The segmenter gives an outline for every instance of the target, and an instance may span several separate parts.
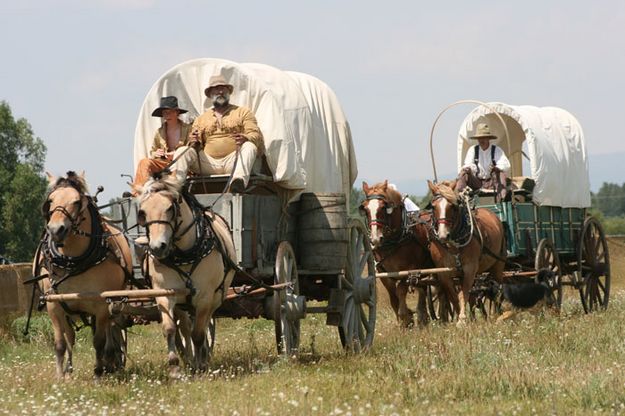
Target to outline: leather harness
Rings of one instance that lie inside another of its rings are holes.
[[[180,214],[180,200],[174,200],[174,213],[171,221],[159,220],[148,221],[144,225],[149,240],[149,224],[164,224],[171,227],[174,241],[172,252],[166,257],[158,260],[163,265],[177,272],[190,292],[187,296],[185,304],[180,306],[193,312],[192,299],[196,292],[192,279],[192,275],[203,259],[209,255],[215,247],[221,253],[224,266],[224,276],[219,286],[215,289],[215,293],[222,290],[222,297],[225,297],[225,281],[227,273],[232,269],[232,264],[222,245],[221,241],[214,231],[211,218],[207,215],[203,207],[191,193],[182,192],[180,196],[188,204],[192,211],[194,219],[185,229],[179,232],[181,223],[177,222],[172,226],[172,221],[176,221]],[[196,240],[192,247],[186,250],[182,250],[174,243],[190,230],[195,225]],[[146,279],[151,281],[148,263],[146,255],[142,264],[142,271]],[[185,271],[181,267],[190,265],[189,271]],[[153,255],[151,251],[148,245],[148,254]]]
[[[57,206],[51,212],[49,200],[44,204],[41,210],[47,221],[53,213],[58,211],[68,217],[72,226],[70,231],[74,234],[89,237],[89,244],[85,252],[78,256],[67,256],[59,252],[58,248],[63,246],[54,242],[47,230],[43,235],[37,250],[36,261],[34,269],[35,276],[24,283],[34,283],[45,278],[49,278],[51,284],[50,293],[57,293],[58,287],[65,281],[70,278],[84,273],[93,267],[102,263],[112,254],[114,258],[118,258],[127,280],[131,280],[132,276],[123,265],[123,259],[119,258],[111,248],[108,240],[113,235],[106,231],[103,223],[103,219],[99,212],[93,197],[87,196],[87,206],[91,219],[90,233],[79,230],[79,226],[84,218],[79,216],[82,211],[82,205],[76,216],[72,217],[65,207]],[[65,301],[58,302],[68,315],[80,315],[85,326],[91,326],[92,324],[86,314],[71,309]],[[64,186],[70,186],[77,190],[81,196],[85,196],[77,187],[70,184]],[[45,301],[40,301],[38,309],[42,309],[45,305]],[[47,274],[41,274],[41,269],[45,267]],[[69,323],[74,323],[68,318]]]
[[[368,220],[368,227],[370,231],[372,225],[382,226],[383,233],[392,233],[390,237],[384,241],[382,245],[375,251],[389,250],[386,256],[381,256],[374,252],[379,259],[377,259],[377,265],[378,271],[384,271],[382,263],[390,255],[399,247],[405,243],[411,241],[415,241],[419,244],[422,245],[412,229],[417,223],[428,223],[418,218],[414,219],[408,214],[403,203],[398,205],[393,204],[388,202],[385,194],[371,194],[366,196],[366,200],[381,200],[388,206],[394,209],[397,207],[401,210],[402,218],[401,226],[396,230],[392,229],[390,223],[391,215],[385,209],[385,217],[381,220],[376,217]]]

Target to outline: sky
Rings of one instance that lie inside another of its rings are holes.
[[[47,147],[46,169],[54,174],[84,170],[93,193],[98,184],[105,187],[101,201],[118,196],[127,188],[122,174],[133,174],[133,135],[141,104],[152,84],[171,67],[190,59],[206,57],[227,59],[237,62],[261,62],[281,69],[309,73],[326,82],[335,91],[350,123],[360,172],[356,184],[390,179],[406,192],[420,194],[425,188],[425,180],[433,177],[429,151],[429,133],[437,113],[451,103],[461,99],[562,107],[577,117],[584,129],[590,161],[590,178],[594,188],[604,180],[624,183],[625,139],[622,127],[625,115],[625,2],[621,1],[458,1],[265,1],[241,0],[234,2],[133,0],[0,0],[0,35],[3,40],[0,70],[0,99],[8,102],[15,116],[26,118]],[[444,114],[434,134],[437,172],[452,175],[456,169],[456,135],[461,122],[473,107],[461,105]]]

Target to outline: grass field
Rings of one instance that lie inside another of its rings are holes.
[[[564,312],[558,317],[522,315],[515,321],[504,324],[476,321],[461,329],[453,325],[431,325],[426,329],[399,330],[392,314],[381,295],[374,348],[363,356],[342,353],[336,327],[325,327],[323,316],[309,316],[303,322],[302,354],[297,361],[280,359],[275,354],[273,323],[265,320],[218,320],[217,343],[209,372],[201,376],[188,376],[178,381],[168,381],[165,360],[165,344],[157,325],[131,328],[128,365],[125,372],[96,381],[92,377],[93,356],[88,331],[81,332],[76,353],[74,378],[65,382],[56,381],[47,317],[37,318],[34,338],[26,343],[16,335],[20,320],[11,327],[6,323],[0,337],[0,414],[118,414],[149,415],[158,414],[277,415],[508,414],[625,414],[625,255],[625,244],[611,243],[613,287],[609,310],[584,316],[576,292],[566,292]]]

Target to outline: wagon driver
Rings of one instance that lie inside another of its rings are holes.
[[[223,76],[217,75],[210,78],[208,87],[204,91],[206,96],[211,100],[212,107],[197,118],[193,124],[188,142],[188,146],[199,146],[204,151],[185,151],[187,146],[179,147],[174,154],[174,159],[178,158],[172,167],[175,171],[179,180],[184,181],[188,171],[198,174],[230,174],[235,166],[237,147],[240,147],[239,159],[234,172],[229,192],[243,192],[248,184],[251,169],[257,156],[262,153],[263,145],[263,137],[254,115],[249,108],[230,104],[230,98],[234,88]]]
[[[460,192],[468,186],[473,190],[486,189],[491,189],[495,190],[499,201],[504,201],[507,194],[506,185],[507,173],[508,175],[510,170],[510,163],[502,149],[494,144],[491,144],[490,141],[497,138],[490,130],[486,123],[478,123],[475,134],[469,139],[477,140],[478,144],[474,146],[470,147],[465,157],[464,165],[458,176],[456,187],[456,191]]]

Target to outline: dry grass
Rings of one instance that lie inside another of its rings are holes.
[[[76,370],[71,380],[59,383],[54,378],[53,351],[48,337],[43,335],[30,342],[15,341],[5,334],[0,340],[0,414],[187,414],[248,415],[283,414],[298,415],[485,414],[625,414],[625,293],[623,289],[623,251],[612,250],[613,290],[609,311],[584,316],[576,296],[568,296],[563,315],[559,317],[521,316],[517,321],[501,325],[478,321],[464,327],[432,325],[426,329],[399,331],[388,307],[380,307],[374,350],[361,356],[341,353],[336,328],[325,326],[323,316],[309,316],[303,323],[302,355],[298,361],[281,360],[275,355],[273,323],[263,320],[219,320],[217,330],[217,345],[209,374],[188,377],[178,381],[168,381],[165,363],[165,344],[157,325],[132,328],[128,368],[120,374],[95,382],[91,374],[93,359],[88,334],[83,330],[76,353]],[[45,332],[45,321],[43,317],[38,331]]]

